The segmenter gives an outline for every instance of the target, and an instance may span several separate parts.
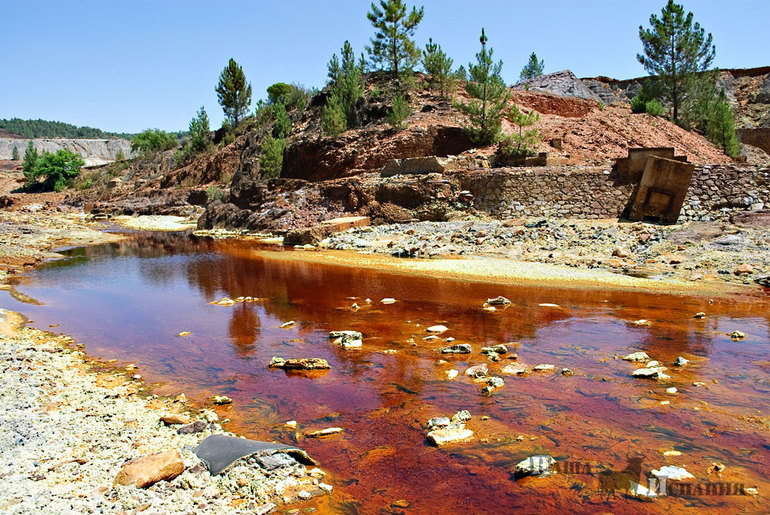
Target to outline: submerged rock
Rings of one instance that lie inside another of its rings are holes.
[[[472,352],[472,348],[470,344],[453,344],[455,345],[448,346],[441,349],[441,353],[448,354],[469,354]]]
[[[278,357],[273,357],[270,362],[269,367],[274,368],[279,368],[287,370],[307,370],[330,369],[331,367],[325,359],[319,358],[308,358],[286,359]]]
[[[115,478],[114,485],[134,485],[140,488],[145,488],[163,480],[169,481],[175,478],[184,472],[185,468],[181,454],[177,451],[169,451],[147,456],[130,461],[123,466]]]
[[[553,472],[552,468],[556,461],[551,455],[535,455],[527,458],[516,465],[514,469],[514,475],[517,479],[528,476],[547,476],[552,474]]]
[[[678,357],[677,357],[673,364],[674,366],[681,367],[687,365],[690,361],[680,356]]]
[[[494,353],[499,354],[504,354],[508,352],[507,346],[503,344],[499,344],[493,346],[483,347],[481,351],[482,354],[490,354]]]
[[[358,348],[362,346],[362,333],[357,331],[347,330],[342,331],[331,331],[329,334],[329,339],[335,344],[343,348]]]
[[[524,374],[529,371],[528,367],[524,364],[520,363],[508,365],[502,368],[501,373],[509,375],[520,375]]]

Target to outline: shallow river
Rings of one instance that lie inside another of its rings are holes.
[[[417,277],[275,259],[276,254],[252,243],[203,240],[184,235],[154,234],[108,245],[68,250],[66,259],[49,262],[17,280],[16,289],[43,304],[22,304],[5,294],[5,307],[25,313],[37,327],[60,324],[55,330],[74,336],[91,356],[133,363],[158,394],[183,392],[201,404],[214,394],[231,396],[234,404],[216,409],[228,429],[252,438],[301,444],[330,473],[335,489],[332,498],[314,502],[320,510],[341,513],[508,513],[523,508],[524,512],[629,513],[765,511],[761,496],[770,493],[770,297],[759,295],[716,299],[671,295],[512,286]],[[487,362],[493,375],[512,360],[493,363],[480,353],[481,346],[506,343],[522,364],[555,364],[555,371],[505,377],[505,386],[488,396],[463,371],[470,366]],[[691,496],[674,484],[666,498],[648,502],[622,494],[630,479],[647,484],[647,473],[664,465],[685,466],[696,477]],[[427,443],[425,424],[431,417],[450,416],[462,408],[471,412],[475,440],[438,449]],[[267,368],[272,357],[323,357],[333,366],[330,372],[310,377]],[[639,349],[669,367],[670,382],[631,378],[635,366],[617,357]],[[514,464],[533,454],[549,454],[558,460],[557,472],[549,477],[514,480]],[[329,343],[328,331],[352,329],[364,333],[362,349],[344,350]],[[473,354],[453,357],[438,353],[448,337],[473,345]],[[341,435],[321,440],[301,437],[301,433],[333,426],[345,428]],[[486,299],[500,295],[512,300],[511,306],[492,312],[481,309]],[[209,304],[223,297],[253,296],[264,300],[227,306]],[[760,497],[714,494],[741,487],[759,487]],[[439,323],[450,328],[436,340],[425,340],[427,327]],[[708,471],[715,461],[727,466],[720,477]],[[669,366],[680,355],[691,361],[681,369]],[[287,420],[299,421],[298,434],[283,427]],[[747,336],[737,343],[727,335],[737,329]],[[446,372],[454,367],[461,374],[449,381]],[[571,377],[559,373],[564,366],[575,372]],[[386,296],[398,300],[391,305],[379,302]],[[682,452],[680,456],[663,456],[666,450]],[[279,328],[290,319],[296,322],[291,328]],[[632,324],[646,318],[651,325]]]

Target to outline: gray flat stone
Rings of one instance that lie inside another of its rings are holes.
[[[218,475],[240,458],[258,454],[266,457],[282,453],[303,464],[316,466],[318,463],[303,450],[297,447],[277,443],[257,441],[223,435],[211,435],[202,441],[193,451],[206,465],[212,475]]]

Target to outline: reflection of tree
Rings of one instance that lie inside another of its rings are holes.
[[[228,334],[230,341],[240,356],[246,357],[254,353],[254,346],[257,342],[257,337],[260,331],[261,322],[259,317],[253,304],[242,303],[233,307],[232,317],[229,322],[228,329]]]

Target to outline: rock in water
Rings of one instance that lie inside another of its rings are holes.
[[[657,477],[665,477],[671,480],[679,481],[687,479],[694,479],[694,476],[685,469],[681,467],[673,466],[664,466],[657,470],[652,470],[652,474]]]
[[[486,304],[493,306],[502,305],[507,305],[512,304],[510,300],[502,296],[497,296],[499,297],[488,299],[487,298]]]
[[[441,349],[441,352],[445,354],[469,354],[472,352],[472,348],[470,344],[456,344],[454,345],[448,346]]]
[[[646,352],[641,351],[637,351],[629,354],[623,357],[624,360],[634,362],[645,362],[650,361],[650,357],[648,356]]]
[[[687,365],[690,361],[680,356],[678,357],[677,357],[673,364],[674,366],[681,367]]]
[[[517,479],[528,476],[546,476],[553,473],[552,467],[557,461],[549,455],[533,455],[515,465],[514,475]]]
[[[735,331],[734,331],[729,335],[731,340],[735,341],[739,341],[745,338],[746,334],[742,332],[737,330]]]
[[[213,404],[217,405],[221,405],[230,404],[233,402],[232,399],[226,396],[219,396],[217,395],[212,397],[212,400]]]
[[[462,426],[458,426],[450,425],[450,426],[438,428],[428,432],[427,437],[430,442],[439,447],[453,443],[463,442],[472,439],[474,435],[473,431]]]
[[[520,375],[525,373],[528,371],[528,367],[525,364],[517,363],[516,364],[508,365],[502,368],[501,373],[509,375]]]
[[[308,358],[286,359],[278,357],[273,357],[270,362],[269,367],[280,368],[287,370],[306,370],[329,369],[332,368],[325,359],[319,358]]]
[[[346,330],[342,331],[331,331],[329,334],[329,339],[335,344],[343,348],[358,348],[362,346],[362,333],[350,330]]]
[[[465,371],[465,375],[467,375],[476,378],[485,377],[488,373],[488,367],[485,363],[480,365],[477,365],[470,367]]]
[[[482,354],[489,354],[493,353],[502,354],[507,354],[508,350],[507,346],[503,344],[498,344],[493,346],[483,347],[481,351]]]
[[[448,330],[448,327],[447,327],[443,325],[435,325],[427,328],[427,332],[442,333]]]
[[[130,461],[124,465],[117,475],[114,481],[114,485],[135,485],[140,488],[145,488],[163,480],[169,481],[180,475],[186,469],[179,451],[169,451],[147,456]]]
[[[664,373],[666,371],[666,367],[645,367],[633,371],[632,374],[633,377],[642,378],[652,378],[665,379],[669,377]]]
[[[756,283],[767,288],[770,288],[770,275],[767,275],[756,278],[754,281]]]

